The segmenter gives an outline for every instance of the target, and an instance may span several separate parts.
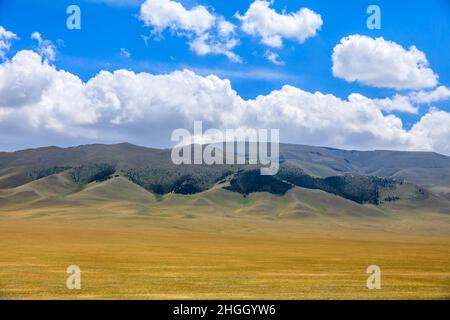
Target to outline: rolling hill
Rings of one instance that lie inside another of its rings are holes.
[[[445,178],[450,169],[450,158],[433,153],[377,151],[367,152],[282,144],[280,148],[281,168],[276,176],[260,176],[258,166],[242,165],[174,165],[170,159],[170,150],[151,149],[124,143],[113,145],[90,145],[67,148],[49,147],[0,154],[0,207],[3,211],[21,208],[50,208],[55,205],[82,207],[100,203],[107,205],[116,204],[142,213],[167,207],[179,208],[192,206],[203,207],[207,211],[213,211],[234,213],[256,211],[285,216],[315,216],[330,212],[360,215],[384,215],[385,210],[397,210],[423,208],[440,213],[450,213],[448,190],[450,179]]]
[[[449,285],[450,202],[448,182],[441,177],[448,168],[448,158],[436,154],[396,153],[397,161],[391,161],[384,152],[360,153],[313,147],[282,145],[282,166],[277,176],[261,176],[255,166],[174,166],[170,160],[170,151],[144,148],[127,144],[82,146],[71,148],[43,148],[0,154],[0,242],[5,250],[0,250],[0,299],[22,298],[41,299],[270,299],[427,299],[431,298],[448,299]],[[366,268],[374,263],[383,269],[383,290],[370,291],[366,287]],[[82,290],[76,292],[66,288],[67,267],[73,263],[82,267]],[[419,172],[421,176],[398,178],[405,172]]]

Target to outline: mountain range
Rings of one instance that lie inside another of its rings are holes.
[[[49,206],[54,203],[70,205],[77,199],[84,203],[100,199],[106,202],[124,201],[144,209],[167,203],[178,205],[185,203],[201,204],[214,211],[233,207],[237,210],[247,210],[249,203],[263,211],[270,211],[272,206],[277,206],[277,210],[291,214],[313,214],[332,210],[368,214],[399,210],[429,210],[440,213],[450,213],[450,157],[429,152],[369,151],[350,151],[321,147],[280,144],[280,171],[274,176],[262,176],[257,165],[174,165],[171,160],[171,150],[146,148],[126,143],[110,145],[96,144],[65,148],[48,147],[0,153],[0,209],[35,208]]]

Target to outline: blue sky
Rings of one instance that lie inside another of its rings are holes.
[[[211,13],[222,17],[236,26],[235,37],[241,42],[233,48],[233,52],[242,58],[242,63],[237,63],[220,54],[199,55],[189,48],[187,36],[180,36],[167,29],[163,30],[159,38],[150,34],[153,28],[139,18],[141,1],[101,0],[80,0],[76,1],[52,0],[29,1],[21,0],[1,0],[0,5],[0,26],[15,33],[19,39],[13,41],[10,49],[6,54],[6,59],[11,59],[18,51],[36,48],[36,41],[29,36],[36,31],[56,46],[56,59],[50,63],[58,70],[65,70],[87,82],[102,70],[113,71],[125,68],[136,73],[167,74],[176,70],[189,69],[201,76],[213,74],[222,79],[230,79],[232,87],[243,100],[253,99],[260,95],[266,95],[287,85],[312,93],[317,92],[333,95],[344,100],[352,93],[360,94],[371,99],[392,97],[396,95],[407,95],[424,90],[433,90],[433,87],[409,89],[381,88],[360,81],[350,82],[333,74],[332,54],[335,47],[345,37],[352,35],[363,35],[374,39],[380,37],[398,44],[406,50],[412,45],[425,54],[430,68],[439,78],[439,86],[450,87],[450,0],[431,0],[425,3],[421,2],[361,0],[332,1],[314,0],[297,1],[275,0],[269,6],[279,14],[295,12],[305,7],[320,15],[324,23],[315,34],[302,43],[289,37],[283,38],[283,46],[276,48],[262,44],[260,37],[247,34],[241,29],[241,21],[234,16],[237,11],[243,16],[254,1],[231,1],[177,0],[187,11],[201,4]],[[419,104],[417,113],[382,110],[384,115],[392,114],[403,121],[403,130],[408,131],[432,108],[450,112],[449,99],[442,99],[431,103]],[[66,7],[76,3],[81,9],[81,30],[67,30],[66,25]],[[369,30],[366,25],[367,16],[366,9],[371,3],[381,7],[381,30]],[[63,144],[89,142],[89,139],[60,136],[62,138],[48,141]],[[283,64],[278,66],[266,59],[267,52],[275,53]],[[46,137],[33,143],[17,142],[17,147],[46,143]],[[333,143],[323,140],[322,145],[332,144],[339,147],[353,147],[352,143]],[[3,148],[10,149],[16,147],[3,140]],[[129,58],[120,53],[123,48],[129,53]],[[142,37],[151,35],[146,45]],[[104,141],[114,143],[115,137]],[[369,142],[367,149],[373,148]],[[353,145],[359,147],[361,142]],[[309,142],[301,140],[297,143]]]

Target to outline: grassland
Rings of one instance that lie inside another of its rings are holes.
[[[347,200],[318,191],[295,188],[282,197],[266,194],[253,194],[246,198],[218,188],[193,196],[171,195],[156,197],[121,177],[101,183],[95,183],[77,191],[64,179],[53,177],[51,182],[45,179],[0,193],[0,299],[409,299],[450,299],[450,215],[422,209],[401,211],[400,204],[395,208],[358,205]],[[82,269],[82,290],[74,291],[66,289],[66,267],[75,264]],[[367,290],[366,267],[376,264],[382,269],[382,290]]]
[[[431,298],[450,299],[450,239],[413,237],[377,232],[321,230],[272,221],[256,223],[244,220],[240,228],[230,225],[231,231],[227,230],[228,221],[189,221],[163,222],[158,226],[137,222],[98,224],[91,223],[7,222],[0,225],[0,240],[2,247],[0,266],[0,298],[53,299],[235,299],[402,299],[409,298],[426,299]],[[82,270],[82,291],[69,291],[65,286],[67,265],[78,264]],[[371,291],[366,288],[366,267],[374,263],[382,268],[382,289]],[[211,232],[199,231],[210,226],[215,226]]]

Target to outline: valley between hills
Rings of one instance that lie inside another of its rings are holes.
[[[121,144],[83,146],[71,148],[42,148],[0,154],[0,244],[0,299],[432,299],[450,299],[450,158],[433,153],[381,152],[357,152],[305,146],[281,145],[281,174],[266,180],[253,175],[254,167],[174,167],[166,160],[170,151]],[[77,264],[82,269],[82,290],[66,289],[66,267]],[[377,264],[382,270],[382,290],[368,290],[366,267]]]

